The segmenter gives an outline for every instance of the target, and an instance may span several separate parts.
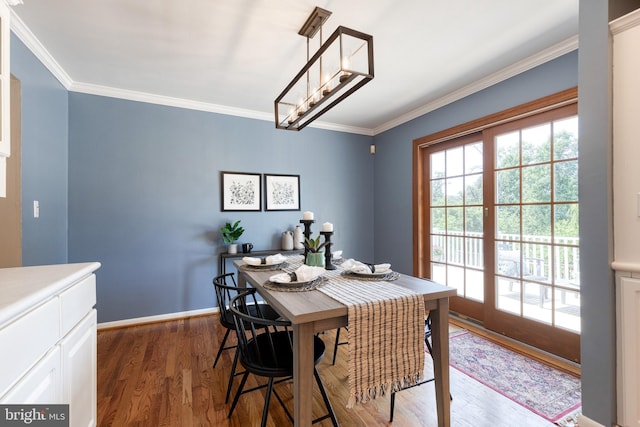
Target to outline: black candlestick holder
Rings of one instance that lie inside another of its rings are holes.
[[[331,238],[332,232],[325,231],[321,231],[320,234],[324,236],[324,239],[326,243],[325,248],[325,270],[335,270],[336,266],[332,264],[332,258],[331,245],[332,247]]]
[[[311,225],[316,221],[314,220],[307,220],[303,219],[299,221],[301,222],[299,223],[304,224],[304,229],[303,233],[305,238],[305,241],[310,238],[311,234]],[[305,243],[304,255],[304,259],[306,260],[308,252],[309,251]]]

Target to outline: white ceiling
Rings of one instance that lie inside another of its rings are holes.
[[[333,12],[323,28],[325,38],[340,24],[374,36],[375,79],[320,118],[314,125],[373,135],[510,76],[577,48],[578,20],[578,0],[313,0],[55,0],[24,0],[24,4],[13,6],[12,29],[69,90],[143,100],[269,120],[273,120],[273,101],[306,62],[306,38],[296,34],[316,5]]]

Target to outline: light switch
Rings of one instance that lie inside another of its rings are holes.
[[[39,201],[35,200],[34,199],[33,206],[33,214],[34,218],[39,218]]]

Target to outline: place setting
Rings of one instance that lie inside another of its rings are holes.
[[[267,289],[277,291],[297,292],[313,290],[329,280],[322,276],[326,271],[324,267],[314,266],[304,264],[291,271],[286,271],[272,276],[262,285]]]
[[[274,271],[282,269],[287,266],[287,257],[283,255],[278,253],[278,254],[271,255],[263,257],[254,257],[246,256],[241,259],[245,264],[240,268],[250,271]]]
[[[387,281],[391,280],[395,280],[400,277],[399,273],[392,270],[390,263],[372,264],[366,263],[349,258],[343,261],[339,266],[343,269],[342,276],[359,280]]]

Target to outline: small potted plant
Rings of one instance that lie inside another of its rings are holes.
[[[239,225],[241,221],[239,220],[232,224],[228,222],[220,230],[222,235],[224,243],[228,244],[228,253],[233,254],[237,253],[237,241],[244,232],[244,228]]]
[[[324,255],[321,251],[327,243],[327,242],[320,243],[321,236],[319,235],[316,239],[310,238],[305,237],[305,241],[303,243],[304,246],[308,251],[305,262],[306,265],[324,267],[325,265],[324,259]]]

